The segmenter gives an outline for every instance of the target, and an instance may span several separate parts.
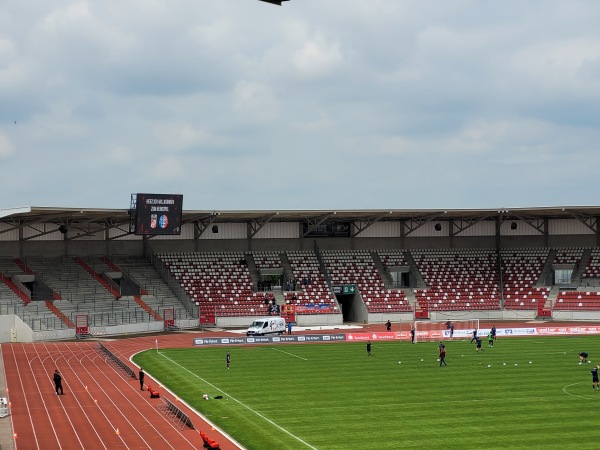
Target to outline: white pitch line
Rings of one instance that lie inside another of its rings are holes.
[[[308,361],[308,359],[304,358],[294,354],[281,350],[275,348],[271,348],[272,350],[287,354],[288,355],[304,360],[304,361]]]
[[[567,385],[562,389],[565,394],[578,398],[590,399],[593,400],[598,397],[592,397],[581,395],[576,394],[572,394],[568,392],[567,388],[580,384],[582,384],[585,382],[577,382],[579,383],[575,383]]]
[[[192,372],[175,361],[158,351],[158,354],[171,362],[203,382],[227,396],[232,400],[261,418],[296,440],[300,442],[309,448],[315,450],[319,450],[313,446],[279,425],[270,419],[235,398],[216,386],[201,377],[195,373]]]

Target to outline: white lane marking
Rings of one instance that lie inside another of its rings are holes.
[[[309,448],[314,450],[318,450],[318,449],[292,433],[257,411],[246,405],[221,389],[204,379],[195,373],[184,367],[175,361],[170,358],[166,356],[161,352],[157,352],[163,357],[187,372],[196,378],[222,393],[227,396],[232,400],[261,418],[296,440],[300,442]]]

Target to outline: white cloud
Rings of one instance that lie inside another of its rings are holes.
[[[325,75],[337,67],[342,62],[343,58],[339,43],[328,40],[318,33],[308,39],[304,40],[303,44],[295,53],[293,57],[294,66],[303,76],[314,77]]]
[[[5,159],[11,157],[15,152],[14,146],[13,145],[9,138],[1,133],[0,134],[0,159]]]
[[[184,171],[183,163],[174,156],[169,156],[158,159],[153,165],[151,173],[152,175],[152,179],[164,181],[176,180],[180,178]],[[194,175],[193,167],[188,169],[191,169],[190,176]]]
[[[27,167],[32,183],[29,190],[12,191],[11,205],[121,205],[130,192],[137,192],[151,179],[156,190],[185,193],[187,207],[225,209],[406,207],[486,207],[496,203],[529,206],[543,204],[596,203],[600,184],[593,170],[600,165],[600,30],[597,24],[600,2],[546,0],[543,6],[516,0],[495,3],[466,0],[401,1],[293,0],[278,8],[255,0],[165,2],[160,0],[102,1],[78,0],[30,1],[3,4],[0,37],[0,152],[3,188]],[[107,168],[121,182],[97,192],[74,191],[58,199],[46,176],[50,169],[55,180],[72,179],[95,186],[106,178]],[[268,183],[245,183],[248,173],[270,178]],[[226,186],[206,195],[201,185],[221,186],[227,178]]]
[[[207,140],[208,136],[206,132],[203,129],[195,127],[189,124],[173,123],[174,124],[162,125],[158,125],[153,131],[154,135],[162,145],[163,148],[174,150],[180,150],[189,148],[201,144]]]
[[[274,118],[278,112],[278,102],[270,88],[264,84],[256,82],[242,80],[234,86],[233,95],[233,111],[243,114],[247,117],[259,120],[268,120]]]

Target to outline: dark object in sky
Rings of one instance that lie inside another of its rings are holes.
[[[290,1],[288,0],[259,0],[261,1],[277,5],[281,6],[282,5],[282,1]]]

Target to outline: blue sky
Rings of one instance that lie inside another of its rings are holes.
[[[104,1],[32,0],[5,3],[0,10],[0,188],[3,193],[0,209],[23,206],[128,208],[131,192],[183,194],[185,210],[362,209],[475,208],[598,205],[600,154],[600,2],[592,1],[487,1],[473,0],[405,1],[291,0],[280,7],[253,0],[108,0]]]

